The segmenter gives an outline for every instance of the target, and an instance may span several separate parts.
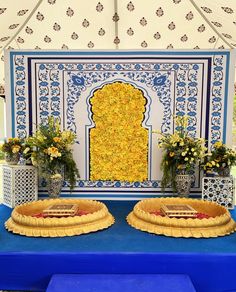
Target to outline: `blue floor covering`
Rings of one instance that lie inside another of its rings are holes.
[[[236,253],[236,233],[232,234],[228,236],[208,239],[191,239],[164,237],[142,232],[131,227],[127,224],[125,218],[133,208],[136,202],[126,201],[104,201],[116,220],[115,224],[106,230],[101,231],[85,235],[71,237],[57,238],[31,238],[13,234],[6,231],[3,223],[9,218],[12,210],[6,206],[0,205],[0,252],[109,252],[143,252],[147,253],[157,252],[170,253],[168,252],[176,253],[181,252],[185,253],[189,252],[194,253]],[[236,219],[236,212],[232,210],[232,216]]]

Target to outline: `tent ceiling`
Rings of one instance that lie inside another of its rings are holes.
[[[186,49],[231,48],[236,47],[236,0],[149,0],[113,0],[92,0],[88,1],[80,0],[28,0],[14,1],[0,0],[0,50],[11,48],[30,49],[118,49]],[[0,84],[3,77],[3,60],[0,64]]]

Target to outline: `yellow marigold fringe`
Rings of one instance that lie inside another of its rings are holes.
[[[201,200],[182,198],[153,198],[143,200],[136,204],[132,212],[127,217],[128,224],[135,228],[145,232],[174,237],[181,237],[206,238],[222,236],[228,235],[236,231],[236,224],[227,209],[215,203]],[[160,210],[160,204],[187,204],[191,206],[200,213],[205,213],[212,217],[208,218],[200,219],[189,218],[187,219],[181,218],[172,218],[159,216],[150,213]]]

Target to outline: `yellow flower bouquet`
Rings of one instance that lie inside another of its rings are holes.
[[[168,186],[172,185],[174,192],[176,189],[176,183],[175,178],[177,174],[188,174],[192,172],[196,164],[205,156],[206,147],[204,145],[206,141],[202,138],[194,138],[189,135],[187,130],[188,122],[188,116],[178,116],[175,118],[176,124],[176,129],[173,134],[159,133],[160,137],[158,140],[158,147],[163,149],[164,151],[161,163],[161,170],[163,171],[163,175],[161,185],[163,191]]]
[[[56,178],[62,177],[64,168],[64,176],[69,182],[71,190],[75,186],[76,180],[79,174],[76,164],[73,158],[72,146],[75,142],[76,135],[70,131],[61,131],[59,121],[49,116],[47,125],[40,124],[35,134],[27,139],[26,144],[27,153],[31,153],[31,159],[33,165],[38,166],[41,174],[45,179]]]
[[[20,139],[16,137],[14,138],[10,138],[1,145],[1,150],[4,154],[5,152],[5,158],[8,164],[17,164],[20,158],[20,156],[23,150],[23,141]]]
[[[203,168],[207,174],[217,173],[222,176],[227,176],[230,174],[230,170],[232,166],[236,165],[236,151],[227,146],[220,141],[218,141],[213,145],[212,150],[206,157],[203,166]]]

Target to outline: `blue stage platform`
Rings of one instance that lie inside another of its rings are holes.
[[[4,229],[4,223],[10,215],[11,209],[4,206],[0,206],[0,289],[17,290],[45,291],[52,275],[57,274],[185,274],[189,275],[197,292],[217,292],[236,291],[236,283],[235,279],[236,271],[236,233],[229,236],[209,239],[190,239],[174,238],[154,235],[136,230],[126,223],[125,218],[132,209],[136,202],[124,201],[104,201],[116,219],[115,224],[109,229],[86,235],[62,238],[29,238],[9,233]],[[236,212],[231,213],[236,219]]]

